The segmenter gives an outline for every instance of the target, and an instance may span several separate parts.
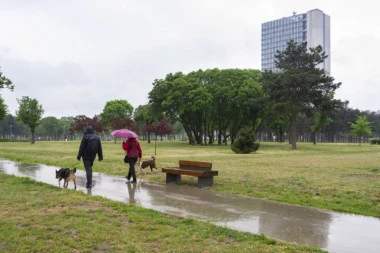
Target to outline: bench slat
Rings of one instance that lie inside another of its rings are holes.
[[[162,168],[162,172],[166,173],[175,174],[180,174],[193,176],[202,177],[209,177],[216,176],[218,175],[218,171],[205,171],[187,170],[183,170],[179,168]]]
[[[179,166],[196,167],[208,168],[211,169],[212,167],[212,163],[207,162],[191,161],[184,160],[180,160],[179,162]]]

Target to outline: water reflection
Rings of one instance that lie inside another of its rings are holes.
[[[135,194],[137,189],[137,183],[132,183],[129,181],[126,182],[126,183],[128,191],[128,197],[129,201],[127,201],[131,204],[140,204],[140,202],[137,202],[135,198]],[[140,179],[138,183],[140,186],[141,188],[141,181]]]
[[[329,212],[316,209],[262,200],[233,196],[211,192],[206,190],[184,185],[154,183],[147,181],[142,177],[138,178],[137,184],[127,183],[125,178],[105,175],[93,172],[93,189],[85,189],[86,178],[85,172],[77,169],[77,189],[89,194],[101,196],[111,199],[137,205],[182,217],[190,217],[228,227],[241,231],[264,235],[288,242],[293,242],[301,244],[309,244],[333,252],[380,252],[380,219],[371,217]],[[0,160],[0,171],[18,176],[27,176],[41,182],[58,186],[55,174],[56,167],[51,166],[17,163],[10,161]],[[69,190],[75,187],[69,184]]]

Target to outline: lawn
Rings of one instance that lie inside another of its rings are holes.
[[[283,243],[263,236],[236,231],[191,219],[185,219],[171,216],[151,210],[94,196],[88,196],[81,192],[42,184],[26,178],[21,178],[0,174],[0,252],[251,252],[322,252],[312,247]],[[219,170],[219,176],[214,178],[214,186],[204,189],[232,194],[265,199],[371,216],[380,217],[380,146],[365,144],[322,144],[298,143],[298,149],[292,151],[288,143],[261,143],[260,149],[255,153],[243,155],[233,153],[229,146],[194,146],[178,141],[159,141],[148,144],[142,140],[143,160],[155,154],[158,167],[175,166],[180,159],[213,162],[213,170]],[[37,142],[33,145],[29,143],[11,142],[0,142],[0,157],[15,161],[45,164],[60,167],[76,167],[83,170],[83,165],[76,160],[79,142]],[[124,153],[121,147],[121,142],[103,141],[104,161],[94,163],[94,171],[114,175],[126,175],[127,167],[123,162]],[[143,176],[148,180],[165,183],[165,174],[160,172]],[[183,176],[183,184],[196,185],[196,178]]]
[[[298,149],[293,151],[288,143],[261,143],[260,149],[255,153],[243,155],[233,153],[229,146],[220,146],[216,145],[206,146],[190,145],[186,142],[174,141],[160,141],[149,143],[141,141],[143,152],[143,159],[149,159],[151,155],[155,155],[158,168],[177,165],[180,159],[212,162],[214,170],[219,170],[219,176],[214,178],[214,186],[206,189],[208,190],[278,201],[288,203],[315,207],[330,210],[380,217],[380,145],[358,144],[324,144],[298,143]],[[29,143],[0,143],[0,157],[11,160],[45,164],[61,167],[71,167],[75,166],[79,169],[84,169],[82,164],[75,159],[80,142],[61,142],[37,142],[33,145]],[[103,141],[104,162],[95,162],[94,171],[114,175],[126,175],[127,167],[123,162],[124,152],[121,148],[121,142]],[[165,183],[165,174],[160,172],[146,175],[147,180]],[[183,184],[196,185],[196,178],[183,176]]]

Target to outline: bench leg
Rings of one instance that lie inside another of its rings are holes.
[[[206,187],[212,186],[213,184],[213,177],[198,177],[198,182],[197,187],[201,188]]]
[[[181,175],[175,174],[171,174],[167,173],[166,176],[166,183],[174,182],[178,182],[181,181]]]

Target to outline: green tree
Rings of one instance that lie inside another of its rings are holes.
[[[107,102],[101,114],[100,115],[101,121],[104,126],[109,126],[114,119],[131,119],[132,117],[133,110],[133,106],[128,103],[128,101],[124,100],[113,100]]]
[[[360,137],[359,140],[359,144],[361,144],[361,137],[368,137],[372,136],[372,130],[369,122],[366,115],[361,115],[363,116],[358,116],[358,117],[355,123],[350,123],[351,127],[350,135]]]
[[[331,118],[329,118],[326,114],[318,113],[316,115],[315,124],[311,126],[312,136],[314,146],[316,143],[316,135],[322,128],[324,126],[330,123],[331,122]]]
[[[184,139],[185,132],[182,124],[178,121],[176,121],[172,126],[174,133],[174,138],[175,140],[177,135],[178,137],[179,135],[180,139]]]
[[[338,110],[336,114],[332,116],[332,122],[328,124],[328,125],[324,127],[324,133],[326,137],[326,141],[332,142],[336,141],[341,142],[346,142],[351,140],[347,138],[350,130],[350,122],[354,122],[357,118],[359,116],[363,114],[357,109],[352,109],[346,106]]]
[[[255,130],[258,128],[262,121],[261,117],[263,108],[259,100],[263,95],[261,87],[261,72],[256,70],[224,69],[226,70],[212,69],[204,71],[200,70],[192,72],[186,75],[180,72],[173,74],[168,74],[165,79],[155,80],[152,91],[149,94],[150,103],[152,107],[169,117],[172,123],[179,121],[182,125],[189,139],[189,144],[202,144],[213,143],[214,135],[217,135],[219,145],[223,142],[227,144],[228,137],[233,141],[240,129],[246,125],[250,125]]]
[[[232,145],[231,148],[233,152],[240,154],[248,154],[257,151],[260,145],[260,143],[256,142],[255,134],[251,128],[245,127],[246,128],[242,128],[239,132],[239,134],[236,140]]]
[[[11,90],[12,91],[14,90],[14,86],[11,81],[11,80],[4,76],[3,75],[3,74],[0,70],[0,90],[4,88],[7,88]],[[7,107],[3,99],[0,94],[0,121],[6,118],[7,114]]]
[[[63,132],[63,125],[56,117],[50,116],[48,117],[42,118],[40,123],[36,129],[36,134],[39,135],[45,136],[46,139],[51,140],[58,140]]]
[[[322,110],[322,107],[328,108],[328,104],[339,107],[344,103],[333,98],[335,90],[339,88],[342,83],[334,83],[334,79],[324,70],[319,67],[327,57],[321,46],[307,49],[307,43],[305,42],[298,45],[295,41],[289,41],[286,49],[280,53],[279,50],[275,56],[276,60],[275,64],[280,71],[275,73],[271,71],[264,73],[263,87],[269,101],[275,101],[275,111],[280,111],[284,113],[289,113],[290,119],[290,138],[289,140],[292,145],[292,149],[296,149],[297,131],[297,120],[300,115],[306,115],[309,117]]]
[[[232,144],[239,131],[244,126],[249,125],[256,132],[262,121],[262,105],[259,100],[263,95],[261,84],[261,72],[257,70],[242,69],[223,69],[225,70],[214,69],[205,71],[201,80],[204,83],[207,90],[212,95],[212,99],[208,109],[208,117],[212,119],[210,122],[212,127],[207,128],[210,140],[214,139],[212,135],[217,129],[217,134],[218,144],[224,143],[227,144],[227,139],[230,138]]]
[[[180,72],[173,74],[168,74],[164,80],[155,80],[153,89],[149,94],[150,102],[155,109],[169,116],[173,122],[178,121],[182,124],[189,138],[189,144],[202,144],[202,137],[204,133],[205,118],[211,95],[201,85],[193,75],[187,79],[187,76]]]
[[[0,121],[5,119],[7,115],[7,106],[4,102],[4,100],[0,95]]]
[[[19,109],[16,113],[16,116],[17,120],[22,122],[29,127],[31,131],[31,136],[32,138],[31,143],[34,144],[35,142],[35,131],[36,127],[40,124],[41,119],[44,112],[42,105],[40,105],[36,99],[32,99],[27,96],[23,96],[21,100],[17,99],[17,100],[19,104]]]
[[[332,118],[338,113],[338,111],[347,106],[348,102],[347,101],[343,102],[339,100],[334,100],[333,98],[334,94],[332,91],[331,93],[327,93],[323,96],[320,104],[319,109],[314,115],[314,125],[311,126],[313,143],[315,146],[316,142],[316,134],[325,126],[332,122]]]
[[[151,128],[146,126],[152,126],[155,122],[158,122],[164,118],[163,113],[162,113],[158,110],[156,110],[151,104],[147,104],[145,105],[141,105],[136,108],[134,112],[134,120],[140,127],[141,132],[145,132],[145,134],[147,138],[147,142],[151,144],[151,136],[152,132],[151,131],[150,132]]]
[[[70,136],[69,138],[69,130],[71,125],[74,121],[74,118],[71,116],[67,116],[69,117],[62,117],[59,119],[60,123],[63,129],[62,130],[62,139],[73,139],[73,136]]]

